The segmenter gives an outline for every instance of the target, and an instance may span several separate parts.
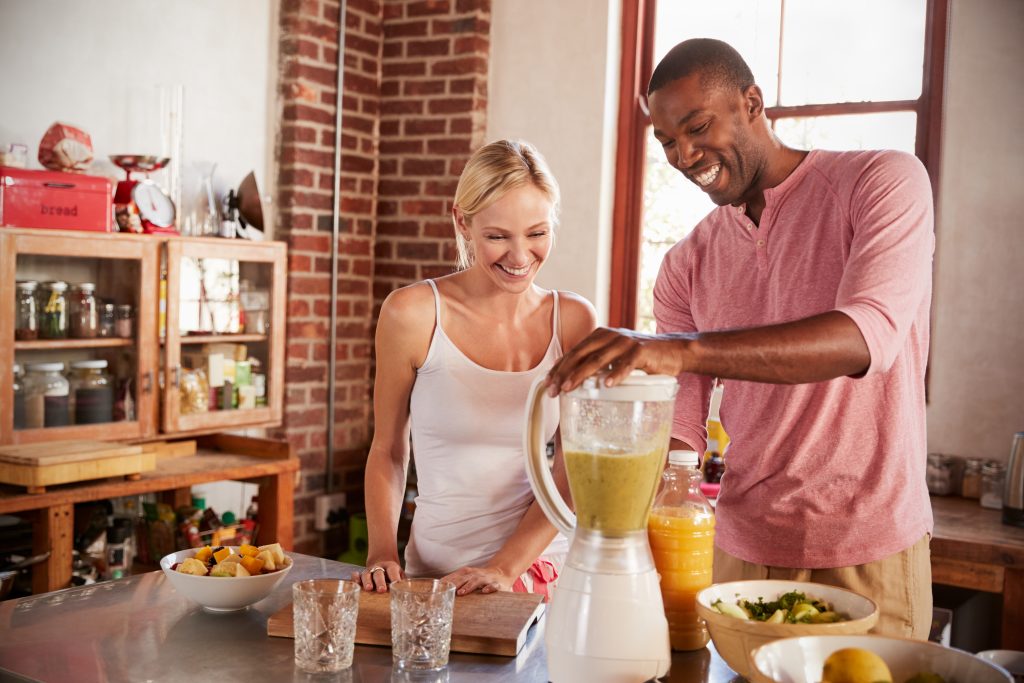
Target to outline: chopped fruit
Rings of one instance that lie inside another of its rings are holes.
[[[264,562],[256,557],[246,556],[241,559],[242,566],[252,575],[259,574],[264,564]]]
[[[213,552],[213,556],[217,563],[221,563],[227,557],[231,554],[230,549],[223,547]]]
[[[250,574],[240,562],[220,563],[211,570],[210,576],[217,577],[238,577],[249,576]]]
[[[236,563],[241,561],[242,556],[238,554],[230,554],[221,560],[220,559],[220,564],[231,563]]]
[[[193,558],[202,562],[206,562],[213,554],[213,549],[208,545],[199,550]]]
[[[263,551],[270,552],[274,560],[275,565],[283,565],[285,557],[284,553],[279,543],[275,543],[266,545],[258,547],[262,554]]]
[[[270,551],[264,550],[259,553],[258,557],[263,563],[263,568],[268,571],[275,571],[277,568],[274,558]]]
[[[181,573],[203,576],[207,575],[207,569],[204,563],[194,558],[188,558],[179,564],[176,570]]]
[[[255,557],[259,554],[259,549],[255,546],[248,544],[244,544],[239,547],[238,552],[241,555],[251,557]]]

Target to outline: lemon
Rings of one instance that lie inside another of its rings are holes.
[[[859,648],[844,648],[834,652],[825,660],[822,676],[822,683],[892,683],[892,676],[887,666],[882,658],[873,652]]]

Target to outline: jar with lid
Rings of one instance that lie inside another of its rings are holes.
[[[994,509],[1002,509],[1003,493],[1005,482],[1005,467],[1002,463],[991,461],[984,464],[981,469],[982,477],[982,483],[980,501],[982,507]]]
[[[927,487],[931,495],[949,495],[953,489],[952,462],[950,457],[939,453],[931,453],[927,455],[926,477]]]
[[[122,338],[131,338],[133,335],[133,330],[134,314],[132,306],[128,304],[117,305],[116,336]]]
[[[98,337],[111,338],[116,336],[116,306],[112,303],[104,302],[99,305],[98,312]]]
[[[113,421],[113,401],[114,397],[113,384],[106,370],[108,364],[106,359],[72,362],[69,378],[75,424],[87,424],[108,423]]]
[[[43,284],[40,302],[39,319],[39,337],[45,339],[66,339],[68,334],[67,305],[66,296],[67,284],[62,281],[54,281]]]
[[[73,338],[96,338],[99,333],[99,317],[94,284],[86,282],[75,285],[72,292],[70,311],[70,333]]]
[[[968,458],[965,463],[961,486],[961,496],[965,498],[979,499],[981,494],[982,474],[982,470],[983,460],[976,458]]]
[[[16,362],[13,366],[13,384],[14,430],[24,429],[26,425],[25,400],[21,365]]]
[[[26,428],[58,427],[69,425],[69,383],[61,373],[64,368],[63,363],[38,363],[28,365],[24,384],[26,423]]]
[[[38,319],[36,293],[38,283],[34,281],[22,281],[17,283],[15,335],[16,340],[34,340],[38,338]]]

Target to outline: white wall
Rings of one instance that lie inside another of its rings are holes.
[[[1024,136],[1020,131],[1020,112],[1024,106],[1024,81],[1021,77],[1024,54],[1024,4],[1018,0],[954,0],[951,7],[945,99],[942,168],[938,213],[929,415],[929,448],[934,451],[1006,461],[1013,433],[1024,430],[1024,233],[1019,202],[1024,183]]]
[[[620,0],[493,0],[487,140],[508,137],[522,138],[535,144],[547,159],[560,185],[562,196],[561,221],[553,254],[538,279],[543,286],[578,292],[596,305],[601,322],[606,321],[609,295],[611,228],[618,93]]]
[[[54,120],[77,124],[91,135],[97,161],[111,153],[160,152],[158,85],[184,84],[184,162],[217,161],[220,185],[235,188],[249,170],[255,170],[262,185],[271,179],[273,121],[268,116],[272,79],[271,62],[276,31],[273,0],[176,0],[172,3],[153,0],[0,0],[0,143],[20,142],[29,146],[30,168],[40,168],[36,156],[41,136]]]

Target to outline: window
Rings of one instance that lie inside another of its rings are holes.
[[[646,109],[646,88],[653,66],[677,43],[692,37],[716,37],[733,45],[746,59],[764,93],[768,117],[778,138],[796,148],[853,149],[890,148],[916,153],[927,166],[935,188],[938,176],[941,89],[946,33],[947,0],[865,0],[822,3],[818,0],[718,0],[714,3],[698,3],[691,0],[624,0],[622,81],[619,105],[620,127],[614,221],[610,325],[653,331],[652,289],[664,254],[715,206],[707,196],[666,163],[659,144],[655,143]]]

